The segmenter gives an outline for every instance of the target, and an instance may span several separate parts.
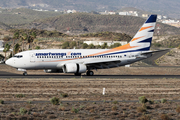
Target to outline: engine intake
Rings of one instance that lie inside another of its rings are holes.
[[[87,69],[86,65],[82,64],[72,63],[68,63],[64,65],[63,68],[64,73],[85,73]]]

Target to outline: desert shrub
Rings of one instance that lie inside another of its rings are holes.
[[[178,49],[180,49],[180,45],[179,44]]]
[[[62,93],[60,96],[64,98],[68,97],[68,94],[66,93]]]
[[[22,98],[26,96],[23,94],[16,94],[17,99],[18,98]]]
[[[59,98],[54,97],[50,99],[51,104],[56,105],[60,104],[59,103]]]
[[[67,41],[62,44],[62,49],[67,49],[69,46],[69,42]]]
[[[114,43],[114,45],[111,45],[110,48],[115,48],[121,46],[123,46],[119,43]]]
[[[166,103],[168,101],[165,99],[161,99],[161,103]]]
[[[114,101],[111,103],[115,104],[118,104],[118,101]]]
[[[88,44],[87,43],[83,43],[82,47],[83,45],[83,49],[84,49],[88,48]]]
[[[80,105],[79,109],[80,107],[80,111],[81,110],[86,106]]]
[[[112,109],[114,111],[118,110],[117,109],[117,106],[113,106]]]
[[[139,99],[139,103],[144,103],[148,102],[148,101],[145,96],[141,96],[137,99]]]
[[[169,115],[163,114],[161,114],[160,117],[160,119],[165,120],[169,120],[171,119],[167,116]]]
[[[88,49],[94,49],[95,48],[94,44],[90,44],[88,47]]]
[[[24,108],[20,108],[20,114],[23,115],[27,113],[27,110]]]
[[[78,107],[76,110],[74,107],[72,107],[71,112],[74,113],[78,113],[79,111]]]
[[[176,112],[179,113],[180,113],[180,107],[179,105],[176,109]]]
[[[38,49],[36,50],[40,49],[40,46],[36,46],[35,49]]]
[[[156,100],[156,101],[153,102],[156,104],[158,104],[160,102]]]
[[[4,104],[4,101],[2,100],[0,100],[0,104]]]
[[[76,46],[76,42],[74,41],[72,41],[69,46],[71,47],[69,48],[72,48]]]
[[[108,47],[107,43],[105,43],[101,46],[101,50],[102,49],[108,48]]]
[[[144,113],[142,112],[146,112],[146,108],[145,108],[142,106],[137,108],[137,112]]]

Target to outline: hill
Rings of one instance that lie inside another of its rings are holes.
[[[11,29],[11,27],[1,22],[0,23],[0,29],[6,30]]]
[[[99,15],[83,13],[78,13],[76,14],[69,14],[61,15],[57,17],[48,18],[44,20],[37,20],[31,23],[24,26],[17,26],[19,29],[19,27],[23,28],[27,28],[31,29],[32,28],[48,30],[57,30],[64,33],[65,32],[67,32],[67,30],[70,30],[70,33],[75,34],[89,33],[96,32],[109,31],[114,32],[125,33],[130,35],[134,35],[142,25],[145,21],[146,20],[138,17],[127,16],[111,15]],[[179,28],[174,27],[160,23],[158,23],[161,27],[161,35],[172,35],[179,34],[180,30]]]
[[[25,24],[26,24],[38,19],[43,19],[55,16],[58,16],[62,14],[62,13],[59,12],[55,13],[57,12],[48,11],[44,12],[36,11],[29,9],[23,8],[19,8],[21,9],[0,9],[1,13],[0,14],[0,22],[2,22],[9,25]]]
[[[0,3],[0,7],[16,8],[19,7],[39,8],[50,9],[56,9],[61,10],[74,9],[80,11],[99,11],[112,10],[116,10],[120,9],[124,7],[133,7],[147,11],[154,13],[160,14],[167,15],[173,18],[180,18],[180,4],[179,0],[135,0],[97,0],[90,0],[92,1],[86,0],[42,0],[1,0]]]

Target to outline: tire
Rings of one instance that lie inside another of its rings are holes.
[[[26,76],[28,75],[27,72],[24,72],[23,75]]]
[[[89,73],[90,76],[93,76],[94,74],[93,70],[92,72],[91,70]]]
[[[94,74],[94,72],[92,71],[87,71],[86,75],[89,76],[93,76]]]

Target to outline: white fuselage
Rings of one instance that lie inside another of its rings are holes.
[[[64,64],[71,63],[78,63],[82,64],[91,63],[100,63],[108,61],[109,62],[119,60],[119,63],[114,64],[114,63],[109,64],[108,67],[110,68],[114,67],[123,66],[127,64],[130,64],[137,61],[141,60],[145,58],[141,56],[141,52],[133,52],[116,54],[104,55],[92,55],[100,52],[107,51],[107,49],[58,49],[51,49],[49,50],[39,50],[25,51],[17,54],[13,57],[6,61],[7,64],[16,68],[25,69],[62,69],[62,67]],[[99,69],[98,67],[95,69]]]

